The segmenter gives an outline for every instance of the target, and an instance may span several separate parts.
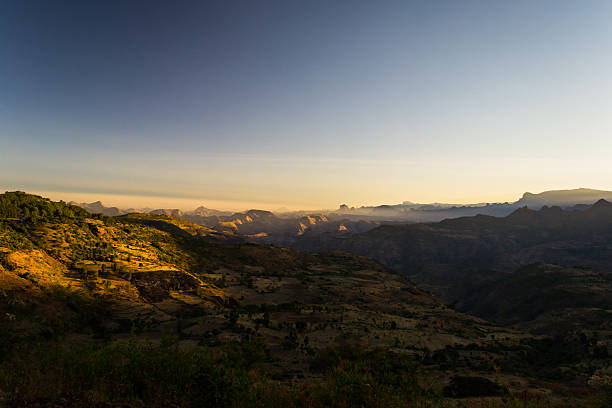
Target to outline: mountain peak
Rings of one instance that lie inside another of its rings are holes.
[[[612,208],[612,203],[602,198],[592,205],[591,208]]]
[[[252,217],[268,217],[273,216],[273,213],[269,211],[264,210],[250,209],[252,210],[248,210],[245,214]]]
[[[536,211],[531,209],[527,206],[524,206],[517,209],[509,215],[507,216],[510,217],[519,217],[529,215],[536,213]]]

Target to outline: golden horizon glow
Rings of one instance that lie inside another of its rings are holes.
[[[525,192],[537,194],[545,191],[558,190],[572,190],[580,188],[590,188],[595,190],[612,191],[612,188],[568,187],[561,187],[530,191],[513,194],[508,194],[503,198],[476,201],[472,200],[434,199],[392,201],[394,202],[375,201],[356,203],[343,202],[333,206],[288,206],[281,203],[231,201],[174,197],[164,197],[145,195],[65,192],[57,191],[25,191],[25,192],[41,196],[56,201],[62,200],[66,202],[91,203],[99,201],[106,207],[116,207],[123,210],[132,208],[137,209],[149,208],[154,209],[179,209],[183,211],[190,211],[202,206],[208,208],[222,211],[241,212],[253,209],[265,210],[275,212],[308,211],[327,211],[337,209],[340,204],[346,204],[350,207],[366,207],[382,205],[393,205],[400,204],[405,201],[421,204],[442,203],[447,204],[468,205],[492,203],[513,203],[520,199]],[[23,191],[23,189],[13,189],[12,191],[18,190]]]

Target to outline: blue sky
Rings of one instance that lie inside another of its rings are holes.
[[[101,200],[115,205],[190,206],[198,204],[230,208],[265,207],[316,208],[406,201],[470,202],[514,200],[525,191],[581,187],[612,188],[612,167],[609,163],[612,139],[612,4],[607,1],[382,1],[246,1],[240,2],[162,1],[10,1],[0,4],[0,156],[0,187],[38,192],[64,199]]]

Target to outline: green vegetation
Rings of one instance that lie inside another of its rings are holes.
[[[71,405],[84,406],[101,402],[118,403],[144,402],[148,406],[167,406],[171,404],[181,406],[239,406],[254,399],[253,380],[250,376],[250,370],[255,370],[264,354],[259,343],[230,344],[218,353],[203,349],[183,351],[167,340],[158,346],[137,343],[133,340],[126,344],[117,343],[103,346],[84,346],[68,350],[60,344],[52,344],[32,350],[17,350],[12,359],[3,361],[0,366],[0,388],[8,392],[10,399],[17,405],[39,400],[58,401],[64,399]]]
[[[285,385],[272,381],[262,366],[268,357],[262,340],[247,339],[240,343],[228,343],[216,350],[201,348],[183,350],[167,337],[159,345],[143,344],[133,341],[96,346],[91,345],[68,349],[61,344],[51,343],[21,349],[0,363],[0,388],[8,393],[8,402],[18,405],[41,401],[64,402],[73,406],[86,406],[101,403],[123,404],[142,403],[150,407],[174,406],[191,407],[213,406],[222,407],[405,407],[439,399],[433,391],[419,385],[414,365],[405,359],[396,359],[387,353],[379,352],[359,355],[350,360],[340,359],[327,369],[325,380],[299,385]]]
[[[56,202],[37,196],[18,191],[0,194],[0,220],[7,221],[18,221],[30,225],[34,225],[43,222],[64,222],[68,223],[82,221],[86,218],[107,219],[103,216],[89,213],[80,207],[67,205],[63,202]]]
[[[4,391],[5,402],[10,406],[55,405],[81,407],[113,405],[159,407],[173,406],[186,407],[212,406],[217,407],[339,408],[360,407],[366,408],[421,407],[468,407],[473,406],[519,408],[551,407],[549,403],[528,395],[511,395],[506,388],[482,377],[454,376],[444,391],[421,372],[410,358],[378,350],[368,351],[334,348],[322,351],[314,361],[325,374],[321,379],[313,381],[284,383],[273,380],[264,365],[270,358],[262,339],[246,338],[239,342],[230,342],[213,349],[202,347],[181,348],[174,338],[166,337],[156,344],[134,340],[104,344],[92,344],[71,348],[57,342],[44,342],[34,346],[22,346],[8,358],[0,359],[0,389]],[[593,408],[609,407],[610,393],[605,391],[587,406]],[[504,398],[477,402],[469,397],[499,396]],[[455,405],[451,398],[469,398]]]
[[[15,230],[12,226],[5,222],[0,222],[0,248],[11,251],[27,249],[32,249],[34,246],[30,240],[23,236],[20,232]]]

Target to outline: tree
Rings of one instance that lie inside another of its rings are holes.
[[[236,309],[232,309],[229,314],[229,320],[231,325],[234,326],[235,326],[237,322],[239,317],[239,313]]]

